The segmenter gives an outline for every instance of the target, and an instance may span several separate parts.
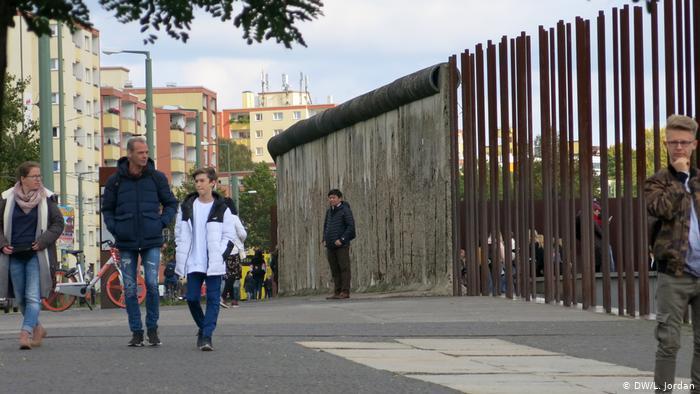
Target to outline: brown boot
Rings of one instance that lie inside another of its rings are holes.
[[[349,292],[341,292],[338,296],[337,298],[340,299],[346,299],[350,298]]]
[[[22,330],[20,334],[19,341],[21,351],[22,350],[30,350],[31,348],[31,343],[30,334],[28,331]]]
[[[43,326],[39,324],[36,325],[34,329],[33,334],[33,338],[31,342],[31,346],[33,347],[37,347],[41,346],[42,343],[44,338],[46,337],[47,333]]]

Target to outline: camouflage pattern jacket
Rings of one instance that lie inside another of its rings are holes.
[[[651,246],[659,271],[678,276],[683,275],[689,244],[689,232],[690,226],[691,204],[695,207],[696,213],[700,212],[700,179],[698,169],[691,167],[688,185],[691,192],[686,191],[685,184],[686,174],[677,172],[671,165],[666,169],[662,169],[645,181],[645,193],[647,212],[657,223]]]

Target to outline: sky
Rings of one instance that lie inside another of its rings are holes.
[[[308,47],[294,46],[291,50],[273,42],[249,45],[242,39],[242,31],[234,27],[231,21],[223,22],[199,11],[192,25],[189,41],[185,44],[161,33],[155,44],[143,44],[143,36],[137,23],[123,25],[101,7],[96,0],[87,0],[94,26],[99,30],[102,50],[132,49],[152,51],[154,87],[173,82],[178,86],[202,86],[217,92],[220,109],[241,107],[241,91],[260,91],[260,72],[268,73],[270,90],[281,90],[283,72],[288,75],[291,89],[299,89],[300,72],[308,77],[309,87],[314,104],[325,104],[331,96],[334,103],[339,104],[427,66],[446,61],[449,56],[490,40],[499,40],[502,35],[514,36],[525,30],[536,41],[537,26],[552,27],[559,19],[573,22],[576,16],[594,18],[600,9],[608,11],[615,6],[633,4],[631,0],[391,0],[324,0],[324,17],[298,25]],[[134,86],[144,86],[144,65],[142,56],[121,54],[101,57],[101,66],[123,66],[129,69]],[[540,88],[533,85],[533,92]]]

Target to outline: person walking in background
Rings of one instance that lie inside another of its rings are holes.
[[[167,177],[161,172],[156,170],[153,160],[149,158],[148,146],[145,137],[133,137],[127,143],[127,156],[119,159],[117,172],[108,179],[102,199],[102,213],[107,229],[114,237],[121,258],[120,262],[124,280],[124,290],[126,309],[132,337],[127,346],[136,347],[143,346],[143,328],[137,294],[136,283],[138,259],[140,256],[144,269],[147,292],[146,301],[146,322],[148,342],[152,347],[162,344],[158,335],[159,303],[158,277],[160,262],[160,249],[164,241],[162,231],[175,217],[178,203],[169,186]]]
[[[234,216],[228,208],[223,198],[213,191],[217,181],[217,175],[213,168],[201,168],[194,171],[193,176],[196,192],[189,194],[183,201],[177,214],[175,231],[176,245],[176,273],[181,276],[187,276],[187,302],[192,316],[198,328],[197,347],[203,351],[213,351],[212,336],[216,326],[219,312],[220,289],[223,276],[226,272],[225,260],[231,253],[235,246],[233,241],[235,237]],[[206,314],[201,310],[201,292],[203,283],[206,283]]]
[[[279,248],[280,247],[276,246],[270,257],[270,268],[272,272],[272,286],[271,295],[276,297],[278,290],[278,275],[279,253]]]
[[[60,236],[64,227],[64,220],[51,191],[42,186],[40,166],[37,162],[25,162],[17,168],[17,183],[11,188],[3,192],[0,198],[0,281],[0,298],[10,298],[13,291],[15,301],[20,308],[23,318],[19,339],[20,349],[27,350],[41,345],[46,331],[39,321],[40,299],[48,297],[53,285],[51,267],[57,267],[56,241]]]
[[[224,201],[233,215],[234,234],[235,236],[233,241],[234,245],[230,255],[226,259],[226,273],[224,277],[224,286],[222,286],[221,305],[227,308],[226,301],[228,295],[232,297],[231,306],[237,307],[240,299],[240,286],[241,270],[240,263],[241,259],[246,257],[244,242],[247,237],[247,233],[241,221],[236,212],[235,204],[232,199],[228,197],[224,197]],[[238,293],[233,289],[238,285]]]
[[[653,242],[652,248],[658,271],[656,295],[656,330],[657,348],[655,362],[654,380],[658,392],[671,392],[676,374],[676,358],[680,345],[680,328],[686,306],[690,305],[692,311],[694,339],[694,349],[690,375],[695,389],[700,388],[700,288],[697,283],[700,276],[700,228],[697,209],[700,205],[700,174],[698,169],[691,166],[691,157],[697,146],[696,134],[698,126],[694,120],[686,116],[672,115],[667,120],[665,141],[669,155],[669,166],[657,172],[645,181],[645,200],[648,214],[660,222],[660,228]]]
[[[349,204],[343,200],[343,196],[340,190],[333,189],[328,192],[328,201],[330,206],[326,212],[323,230],[323,244],[326,248],[326,253],[334,283],[334,294],[326,299],[346,299],[350,297],[351,272],[349,251],[350,243],[355,237],[355,227],[353,215]]]
[[[254,285],[253,296],[254,299],[262,299],[262,291],[264,284],[266,269],[265,261],[263,251],[259,249],[257,249],[252,259],[251,264],[251,269],[253,280]]]
[[[244,289],[246,293],[247,299],[248,300],[253,300],[253,297],[255,289],[255,281],[253,278],[252,271],[249,270],[246,274],[244,282]]]

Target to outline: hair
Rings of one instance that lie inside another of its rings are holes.
[[[17,181],[20,181],[21,177],[27,177],[32,168],[41,168],[39,163],[38,163],[34,161],[26,161],[24,162],[18,166],[17,171]]]
[[[217,175],[215,170],[211,167],[201,167],[203,168],[199,168],[193,172],[192,177],[194,180],[198,175],[203,174],[207,175],[208,179],[211,181],[216,181],[217,179]]]
[[[696,134],[698,128],[698,124],[694,119],[687,116],[674,114],[668,117],[667,121],[666,130],[671,130],[669,129],[677,130],[686,131]]]
[[[133,152],[135,143],[139,142],[147,145],[147,140],[145,137],[141,136],[137,136],[129,139],[126,147],[128,152]]]
[[[336,189],[331,189],[328,193],[328,197],[331,197],[329,196],[334,195],[338,197],[338,198],[342,198],[343,196],[342,192],[340,190]]]

